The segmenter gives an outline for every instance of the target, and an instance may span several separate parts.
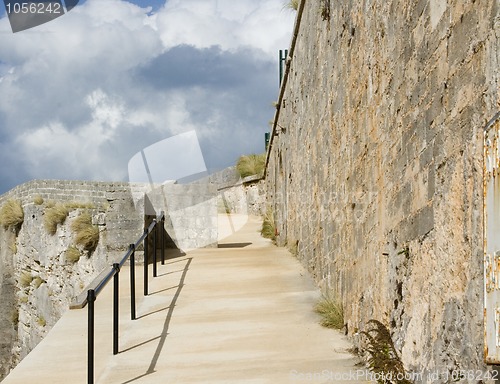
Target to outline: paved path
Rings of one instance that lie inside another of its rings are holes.
[[[241,230],[223,240],[217,249],[202,249],[191,251],[183,256],[168,260],[165,265],[158,267],[158,277],[151,280],[149,296],[140,299],[137,308],[138,321],[129,320],[128,271],[124,269],[120,275],[123,296],[120,303],[120,354],[112,356],[111,307],[111,283],[100,295],[96,303],[96,383],[220,383],[357,383],[365,382],[355,375],[363,369],[355,364],[357,359],[347,351],[351,346],[343,335],[338,332],[321,327],[312,307],[320,295],[313,282],[295,258],[282,248],[278,248],[259,236],[260,221],[252,217]],[[86,335],[87,309],[68,311],[45,338],[1,384],[22,384],[40,382],[55,384],[86,383]],[[234,217],[230,224],[234,226],[240,218]],[[141,284],[137,282],[138,293],[142,293]],[[139,268],[137,277],[143,276]]]

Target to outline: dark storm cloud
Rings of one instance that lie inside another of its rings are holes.
[[[145,79],[156,87],[164,89],[195,86],[210,87],[217,89],[245,86],[255,80],[254,76],[264,72],[269,72],[273,70],[271,62],[253,57],[259,54],[254,51],[241,48],[235,51],[223,51],[218,45],[207,48],[198,48],[188,45],[180,45],[170,49],[153,60],[140,70],[139,76]]]

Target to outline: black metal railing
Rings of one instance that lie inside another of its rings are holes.
[[[136,321],[135,266],[135,253],[137,248],[143,243],[144,253],[144,296],[148,296],[149,254],[149,236],[152,235],[153,249],[153,277],[157,277],[157,251],[158,231],[160,231],[161,239],[161,263],[165,265],[165,230],[164,226],[165,218],[164,211],[160,215],[153,219],[152,223],[144,229],[144,233],[134,244],[130,244],[128,250],[119,262],[113,263],[113,265],[106,269],[97,276],[84,292],[71,306],[71,308],[82,308],[88,305],[88,340],[87,363],[87,379],[88,384],[94,384],[94,323],[95,311],[94,304],[99,294],[111,279],[114,279],[113,298],[113,355],[119,354],[119,275],[121,267],[129,260],[130,264],[131,319]]]

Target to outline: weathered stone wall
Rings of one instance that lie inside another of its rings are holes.
[[[183,251],[205,247],[216,247],[218,230],[217,221],[217,191],[215,186],[211,184],[195,184],[171,184],[161,185],[148,192],[146,196],[145,209],[146,214],[151,215],[161,211],[165,212],[166,217],[165,226],[166,230],[178,249]]]
[[[144,198],[142,186],[125,183],[111,183],[68,181],[33,181],[19,186],[0,197],[0,207],[9,199],[20,200],[24,211],[24,220],[19,231],[0,228],[0,351],[0,379],[6,375],[15,364],[34,348],[67,309],[70,301],[102,270],[114,260],[123,255],[130,243],[135,241],[144,231]],[[84,211],[88,211],[99,228],[99,244],[91,254],[84,251],[77,262],[69,261],[65,255],[68,248],[75,245],[75,236],[70,224]],[[44,217],[50,205],[50,201],[63,202],[92,203],[92,209],[75,208],[71,210],[64,224],[58,226],[55,234],[49,234],[44,225]],[[44,204],[34,204],[37,196],[44,198]]]
[[[302,0],[293,48],[277,110],[266,171],[268,205],[272,206],[279,232],[278,243],[297,246],[298,256],[325,290],[333,290],[343,301],[349,334],[356,337],[370,319],[378,319],[388,326],[407,369],[426,373],[459,369],[486,369],[483,360],[482,197],[482,150],[483,128],[499,109],[499,13],[497,1],[377,0],[343,2],[324,0]]]

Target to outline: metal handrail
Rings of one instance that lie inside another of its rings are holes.
[[[158,223],[161,223],[160,227],[161,239],[162,243],[161,250],[161,262],[165,265],[165,245],[164,226],[165,216],[163,210],[144,231],[140,238],[134,244],[130,244],[128,250],[119,262],[115,262],[111,267],[102,271],[87,287],[84,291],[70,306],[71,309],[83,308],[88,304],[88,339],[87,372],[87,380],[88,384],[94,384],[94,304],[99,294],[111,279],[114,279],[113,305],[113,355],[118,354],[118,342],[119,332],[118,328],[119,278],[119,273],[121,268],[127,260],[130,260],[130,278],[131,300],[131,319],[136,321],[135,294],[135,251],[142,242],[144,246],[144,296],[148,296],[148,247],[148,238],[150,233],[153,232],[153,244],[154,248],[153,259],[153,277],[157,277],[157,258],[156,254],[157,242],[157,237],[155,229]]]

